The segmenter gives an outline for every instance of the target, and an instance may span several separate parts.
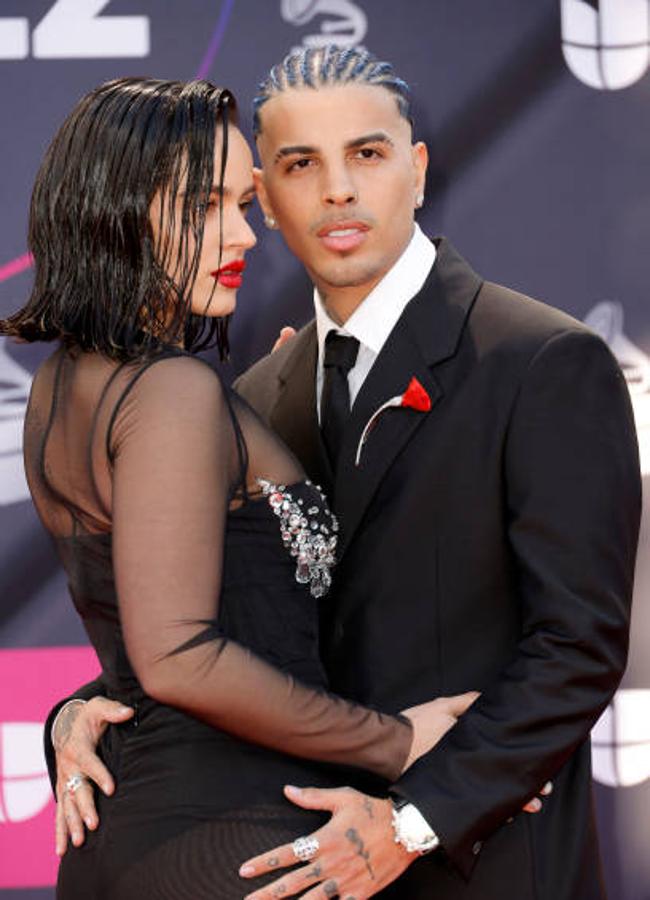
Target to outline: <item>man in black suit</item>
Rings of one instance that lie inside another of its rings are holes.
[[[258,189],[269,227],[278,227],[315,282],[316,318],[284,346],[249,370],[238,382],[238,389],[298,455],[311,477],[325,486],[340,519],[342,539],[334,591],[324,609],[323,652],[334,691],[394,712],[438,696],[478,690],[482,695],[441,741],[394,784],[388,800],[350,789],[288,792],[297,804],[332,811],[313,863],[248,896],[368,897],[383,889],[385,897],[478,900],[594,900],[603,896],[591,802],[589,731],[616,689],[626,662],[630,604],[640,509],[640,480],[632,414],[624,378],[604,343],[568,315],[479,278],[445,238],[431,243],[414,224],[413,211],[422,204],[427,158],[425,145],[412,143],[406,86],[386,67],[359,51],[308,50],[276,67],[257,99]],[[248,862],[248,876],[296,864],[289,844]],[[553,799],[538,817],[516,814],[548,778],[555,780]]]

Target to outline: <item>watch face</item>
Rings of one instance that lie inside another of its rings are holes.
[[[412,804],[407,802],[400,809],[396,809],[394,816],[394,823],[397,840],[410,852],[425,852],[435,848],[439,842],[437,837],[418,809]]]

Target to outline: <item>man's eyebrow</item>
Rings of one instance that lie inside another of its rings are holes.
[[[354,149],[370,143],[382,143],[393,147],[393,141],[387,133],[382,131],[378,131],[364,135],[346,142],[343,149]],[[277,151],[274,158],[274,162],[278,162],[285,157],[296,155],[310,155],[318,152],[318,148],[311,145],[290,145],[281,148]]]
[[[346,142],[345,149],[354,149],[367,144],[376,143],[382,143],[393,147],[393,141],[387,133],[382,131],[378,131],[364,135]]]
[[[278,162],[283,158],[294,155],[309,155],[317,152],[317,148],[309,145],[291,145],[282,147],[275,153],[274,162]]]

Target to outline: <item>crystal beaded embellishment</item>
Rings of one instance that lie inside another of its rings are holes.
[[[281,536],[285,546],[296,560],[296,581],[301,584],[309,584],[312,596],[319,598],[326,594],[331,584],[331,568],[335,563],[335,556],[337,544],[338,523],[335,516],[329,511],[325,497],[320,488],[309,481],[303,483],[313,487],[320,495],[322,506],[311,505],[307,511],[303,509],[304,504],[301,498],[296,500],[286,487],[258,477],[256,480],[275,514],[280,520]]]

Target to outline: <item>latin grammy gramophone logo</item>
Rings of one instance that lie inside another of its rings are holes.
[[[28,820],[42,811],[51,800],[51,791],[43,753],[43,725],[39,722],[0,722],[0,823],[20,822]]]
[[[32,380],[30,373],[24,369],[7,353],[6,340],[0,336],[0,507],[29,499],[29,491],[24,472],[22,451],[24,418]]]
[[[281,15],[283,20],[297,27],[302,27],[322,16],[319,32],[305,35],[302,40],[302,47],[318,47],[333,43],[344,48],[358,46],[365,38],[368,26],[367,15],[358,3],[347,0],[281,0]]]
[[[562,44],[565,61],[573,74],[586,85],[602,90],[615,90],[628,87],[641,79],[645,74],[650,63],[650,0],[561,0]]]
[[[605,341],[618,361],[625,376],[631,396],[639,445],[642,475],[650,475],[650,357],[624,334],[624,316],[622,306],[618,303],[604,301],[593,307],[584,320],[585,324]]]
[[[640,683],[621,688],[592,731],[592,760],[594,777],[599,783],[611,787],[629,787],[643,783],[650,778],[650,685],[642,674]],[[606,342],[617,359],[626,378],[632,401],[639,445],[641,468],[647,486],[650,480],[650,357],[627,337],[624,331],[623,307],[619,303],[602,302],[593,307],[584,322]],[[638,605],[640,616],[637,623],[639,639],[633,623],[631,661],[637,669],[647,672],[647,668],[638,657],[640,649],[643,654],[643,634],[647,629],[644,613],[648,582],[645,561],[640,558],[648,550],[640,544],[633,606]],[[643,515],[645,522],[650,508],[646,498]]]

